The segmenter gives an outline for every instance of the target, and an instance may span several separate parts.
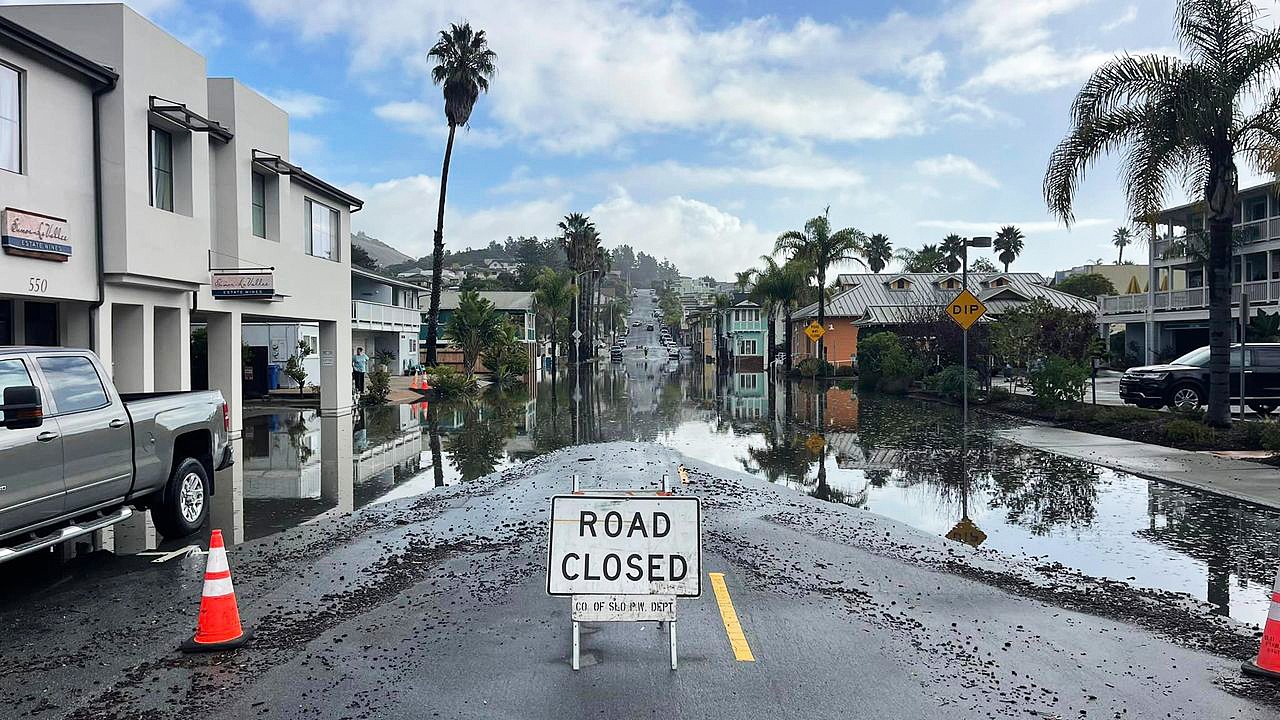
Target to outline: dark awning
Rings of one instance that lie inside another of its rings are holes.
[[[353,213],[360,210],[364,204],[362,200],[336,187],[307,172],[301,167],[284,160],[278,155],[259,150],[252,149],[252,162],[254,166],[267,172],[279,175],[288,175],[294,180],[346,203]]]
[[[216,121],[210,120],[191,110],[184,104],[164,99],[157,96],[150,96],[149,110],[151,115],[161,118],[178,126],[193,132],[205,132],[224,143],[230,141],[233,137],[232,133]]]

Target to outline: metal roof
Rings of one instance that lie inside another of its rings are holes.
[[[0,36],[7,44],[16,45],[39,55],[54,64],[89,81],[100,88],[113,88],[118,80],[118,74],[112,69],[90,60],[51,40],[9,19],[0,17]]]
[[[351,270],[352,275],[365,278],[390,285],[408,289],[420,291],[424,289],[422,285],[374,272],[358,266],[352,265]]]
[[[839,274],[839,284],[846,289],[827,301],[825,315],[829,317],[865,318],[859,324],[872,324],[872,318],[880,318],[883,323],[897,322],[914,314],[914,308],[944,307],[955,297],[957,290],[940,287],[938,283],[957,275],[945,273],[902,273],[894,275],[865,273]],[[995,315],[1035,298],[1042,298],[1057,307],[1096,312],[1096,303],[1048,287],[1045,278],[1038,273],[996,273],[969,273],[969,287],[988,307],[990,314]],[[806,319],[817,316],[817,303],[793,313],[793,319]],[[901,290],[889,288],[889,281],[904,277],[910,281],[909,288]],[[1000,278],[1007,279],[1007,285],[992,288],[989,283]]]
[[[533,293],[528,291],[478,291],[479,296],[488,300],[494,304],[497,310],[512,311],[531,311],[533,307]],[[441,291],[440,310],[453,310],[458,307],[460,291]],[[423,297],[429,297],[429,292],[424,292]]]

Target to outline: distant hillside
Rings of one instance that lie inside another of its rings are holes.
[[[413,258],[399,251],[387,244],[375,238],[368,236],[362,231],[352,235],[352,244],[363,249],[383,268],[402,263],[413,261]]]

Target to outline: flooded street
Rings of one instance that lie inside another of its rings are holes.
[[[832,386],[821,392],[803,383],[770,387],[764,373],[716,376],[712,367],[690,362],[660,362],[631,351],[624,362],[583,375],[576,387],[572,375],[544,376],[535,385],[506,392],[490,390],[477,399],[371,408],[355,419],[352,436],[352,508],[428,493],[435,487],[469,481],[568,445],[619,440],[654,441],[706,462],[746,472],[818,498],[863,508],[928,531],[1008,554],[1024,554],[1099,577],[1188,594],[1237,619],[1255,624],[1265,618],[1271,574],[1279,559],[1273,539],[1280,528],[1280,514],[1231,500],[1150,480],[1006,442],[991,433],[1014,422],[976,414],[968,443],[966,473],[961,474],[958,409],[930,402],[879,395],[859,396],[855,390]],[[257,538],[344,508],[325,488],[321,419],[309,410],[258,409],[245,421],[243,539]]]

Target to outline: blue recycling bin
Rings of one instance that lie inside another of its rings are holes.
[[[268,366],[268,390],[275,390],[280,387],[279,383],[280,379],[281,369],[279,365],[272,364]]]

